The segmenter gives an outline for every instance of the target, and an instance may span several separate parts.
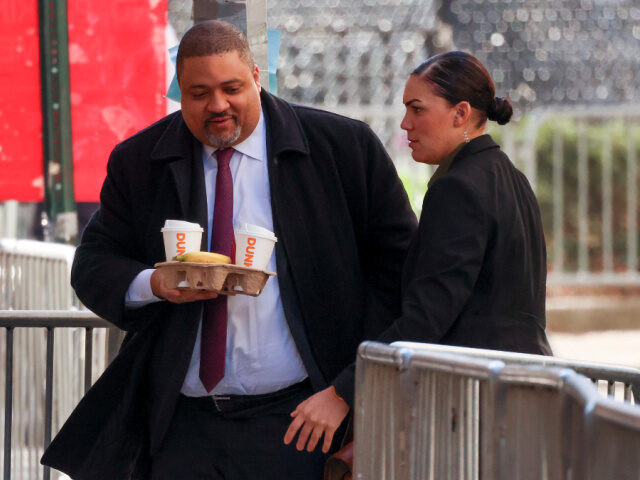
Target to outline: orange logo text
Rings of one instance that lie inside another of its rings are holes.
[[[177,255],[181,255],[185,253],[186,253],[185,233],[178,233],[176,234],[177,242],[176,246],[177,250]]]
[[[247,242],[248,246],[246,247],[244,263],[245,266],[250,267],[253,265],[253,258],[255,253],[255,249],[256,239],[251,237],[250,236],[247,240]]]

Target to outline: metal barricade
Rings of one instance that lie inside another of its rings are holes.
[[[482,459],[485,463],[480,465],[481,478],[507,479],[520,478],[540,479],[555,478],[562,468],[562,448],[561,421],[562,413],[559,407],[561,400],[560,386],[561,380],[556,372],[548,370],[530,370],[524,367],[514,367],[504,366],[495,371],[489,383],[481,388],[481,428],[480,441],[486,452]]]
[[[93,314],[65,311],[79,309],[81,304],[70,285],[70,274],[75,246],[21,239],[2,239],[0,241],[0,311],[6,311],[0,320],[7,329],[0,329],[0,340],[3,333],[6,341],[0,343],[0,358],[7,360],[6,368],[0,368],[0,382],[4,378],[6,388],[12,389],[10,396],[0,399],[0,406],[4,403],[5,413],[11,412],[11,403],[20,407],[14,410],[3,426],[13,428],[13,437],[10,430],[2,428],[12,441],[3,443],[3,452],[13,444],[12,456],[4,461],[4,478],[8,478],[13,464],[14,479],[32,479],[40,477],[39,457],[46,434],[44,413],[46,408],[50,408],[54,430],[58,428],[77,403],[82,393],[82,378],[90,386],[91,376],[88,381],[84,373],[102,370],[105,366],[108,347],[106,333],[102,328],[95,331],[82,328],[64,328],[56,333],[56,347],[53,359],[48,361],[49,343],[53,338],[53,323],[49,323],[51,329],[35,328],[33,310],[61,310],[66,312],[49,317],[59,322],[62,317],[93,318]],[[49,403],[43,389],[49,368],[53,368],[52,376],[55,380],[56,392],[53,403]],[[89,369],[82,369],[83,362],[94,357]],[[92,353],[91,357],[83,357],[88,347]],[[12,318],[18,323],[12,323],[5,318]],[[13,377],[13,383],[5,382]],[[12,367],[8,366],[10,356]]]
[[[366,341],[359,349],[356,379],[355,437],[355,459],[354,478],[362,480],[483,479],[497,480],[588,479],[637,479],[640,448],[640,408],[630,404],[633,400],[628,392],[637,388],[640,381],[640,370],[581,362],[577,369],[609,384],[624,383],[623,403],[600,393],[588,379],[567,368],[571,362],[547,357],[432,345],[401,343],[390,346]]]
[[[584,475],[576,478],[584,478],[588,480],[611,479],[640,479],[640,417],[636,408],[630,408],[625,405],[614,405],[604,402],[596,402],[591,409],[585,410],[585,426],[586,434],[584,439],[587,443],[584,447],[582,459],[583,470],[577,473]]]
[[[71,266],[76,247],[68,245],[20,239],[12,239],[0,238],[0,310],[55,309],[66,309],[80,308],[80,303],[72,289],[69,282]]]
[[[5,351],[4,368],[0,369],[0,376],[4,378],[4,414],[0,421],[3,431],[1,455],[4,480],[33,480],[38,478],[49,479],[51,473],[48,467],[43,468],[39,463],[39,459],[54,434],[66,419],[72,409],[91,385],[95,377],[94,364],[94,329],[106,329],[112,325],[87,311],[0,311],[0,327],[5,333],[5,341],[0,345]],[[44,358],[21,356],[18,342],[21,334],[27,332],[36,333],[46,345]],[[83,331],[83,351],[69,351],[67,343],[56,342],[57,332]],[[71,370],[58,368],[60,363],[65,356],[68,360],[67,365],[73,366]],[[24,394],[25,385],[29,387],[29,391]],[[74,375],[76,369],[81,371]]]
[[[395,342],[391,345],[397,348],[408,348],[418,353],[424,351],[454,354],[468,357],[503,361],[505,364],[514,365],[562,368],[569,368],[590,379],[595,384],[605,390],[607,395],[626,402],[640,403],[640,371],[636,368],[610,364],[564,359],[557,357],[461,347],[456,347],[434,344],[426,344],[411,342]]]
[[[387,346],[366,342],[359,350],[356,379],[355,432],[355,479],[457,479],[462,480],[478,478],[479,456],[479,390],[481,382],[487,382],[492,368],[491,361],[477,360],[447,362],[435,356],[422,355],[418,358],[407,349],[395,349]]]

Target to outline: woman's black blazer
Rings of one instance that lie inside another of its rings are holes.
[[[418,230],[408,251],[402,278],[402,315],[382,334],[381,341],[407,340],[540,354],[551,354],[545,330],[546,249],[538,203],[527,179],[511,162],[489,135],[482,135],[464,146],[455,157],[448,171],[430,186],[425,196]]]

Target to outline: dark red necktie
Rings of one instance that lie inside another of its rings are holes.
[[[227,295],[221,295],[216,298],[205,302],[202,325],[200,363],[200,378],[208,393],[215,387],[224,376],[227,329]],[[231,147],[216,151],[218,167],[216,179],[216,186],[210,251],[230,256],[234,262],[235,250],[235,242],[233,228],[233,182],[229,165],[231,157],[234,151]]]

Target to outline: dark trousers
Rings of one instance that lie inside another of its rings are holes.
[[[268,395],[195,398],[180,396],[175,413],[161,448],[152,459],[152,480],[321,480],[324,464],[328,456],[321,452],[321,441],[314,452],[298,451],[295,447],[296,438],[290,445],[283,445],[284,435],[292,419],[290,415],[297,405],[313,393],[308,382],[304,382]],[[341,439],[337,432],[333,443],[337,448]]]

